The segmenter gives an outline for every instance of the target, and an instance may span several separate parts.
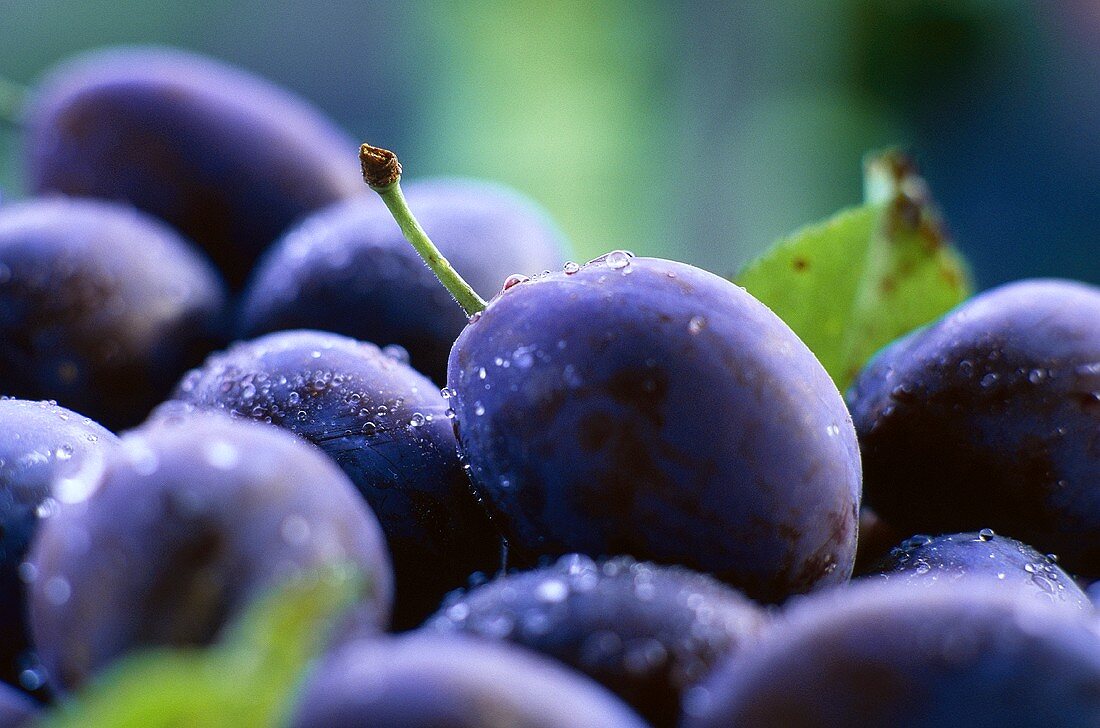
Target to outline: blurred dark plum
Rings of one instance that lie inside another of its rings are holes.
[[[1059,556],[1069,570],[1093,577],[1100,574],[1100,441],[1100,289],[1077,283],[1053,280],[1031,280],[1005,285],[967,301],[938,322],[891,345],[878,354],[856,380],[847,396],[862,448],[867,504],[895,528],[907,533],[955,533],[989,527]]]
[[[218,343],[225,299],[224,285],[209,262],[168,226],[136,210],[111,202],[55,196],[0,207],[0,393],[31,399],[49,399],[86,414],[114,429],[135,424],[166,396],[178,377]]]
[[[981,531],[932,537],[920,535],[909,538],[893,549],[876,567],[870,578],[904,582],[916,586],[926,586],[940,582],[970,583],[979,579],[982,588],[991,586],[1030,595],[1040,600],[1078,610],[1092,611],[1092,603],[1069,574],[1059,567],[1053,555],[1043,555],[1031,547],[1014,539],[995,534],[991,529]]]
[[[397,600],[393,625],[398,628],[413,627],[437,608],[446,592],[464,585],[473,572],[494,570],[500,563],[500,538],[472,493],[459,456],[446,401],[432,381],[372,345],[328,332],[292,331],[267,335],[213,355],[181,381],[173,397],[191,407],[220,410],[280,426],[319,446],[347,473],[379,518],[394,560]]]
[[[454,594],[424,629],[509,641],[554,658],[591,677],[621,697],[654,726],[675,726],[681,711],[681,695],[705,676],[718,660],[752,641],[766,622],[765,612],[742,595],[709,577],[678,567],[660,567],[620,557],[598,564],[582,555],[567,555],[552,566],[502,577],[463,594]]]
[[[10,686],[0,683],[0,728],[19,728],[31,725],[34,718],[39,711],[35,703],[29,698]]]
[[[975,589],[956,583],[915,590],[908,584],[871,582],[801,599],[752,649],[739,651],[685,698],[685,728],[748,728],[780,726],[787,728],[928,728],[944,726],[1082,727],[1100,725],[1100,634],[1088,617],[1000,589]]]
[[[52,191],[126,201],[171,223],[208,251],[234,288],[242,284],[259,253],[299,216],[364,191],[355,157],[357,145],[307,102],[251,74],[204,57],[169,48],[137,47],[94,51],[58,66],[40,85],[25,111],[27,185],[32,194]]]
[[[96,467],[119,442],[114,435],[88,418],[47,402],[0,399],[0,679],[19,683],[26,689],[34,691],[44,687],[33,657],[27,653],[29,638],[24,612],[25,589],[20,572],[40,516],[48,514],[57,506],[50,491],[58,486],[62,489],[85,468]]]
[[[835,386],[812,354],[781,320],[741,288],[692,266],[615,251],[593,262],[516,284],[497,297],[460,335],[450,357],[449,374],[459,435],[477,487],[518,558],[579,552],[593,557],[624,555],[658,563],[681,565],[716,576],[758,600],[771,601],[849,579],[854,560],[861,466],[851,419]]]
[[[441,384],[445,382],[447,359],[452,345],[467,319],[406,240],[386,208],[375,195],[337,204],[305,218],[265,254],[247,286],[240,313],[239,332],[246,337],[283,329],[308,328],[329,330],[381,345],[397,344],[409,351],[412,365]],[[442,252],[482,296],[492,297],[511,274],[532,275],[562,266],[569,245],[544,210],[529,199],[501,185],[477,180],[441,179],[406,184],[406,196],[421,223]]]
[[[183,646],[205,644],[251,599],[285,578],[323,566],[350,564],[364,572],[369,593],[359,607],[359,620],[383,629],[388,620],[392,595],[390,563],[379,525],[346,476],[317,449],[276,428],[207,413],[167,418],[129,433],[101,467],[84,470],[56,492],[60,508],[42,521],[31,551],[31,587],[29,614],[34,641],[46,672],[57,688],[72,689],[130,649],[158,645]]]
[[[511,646],[452,636],[413,634],[402,637],[350,642],[326,657],[307,680],[290,724],[294,728],[483,728],[487,726],[507,726],[511,728],[643,728],[646,724],[618,699],[596,683],[554,661]]]

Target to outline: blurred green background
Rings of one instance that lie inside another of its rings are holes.
[[[778,236],[860,199],[860,156],[870,148],[898,142],[913,150],[982,286],[1030,275],[1058,275],[1100,282],[1100,261],[1095,242],[1100,223],[1100,6],[1095,0],[958,0],[576,1],[519,0],[292,3],[270,1],[0,0],[0,75],[29,85],[56,61],[82,50],[115,43],[160,43],[198,50],[256,71],[313,100],[353,134],[399,151],[409,176],[456,174],[502,179],[545,203],[575,241],[581,259],[618,247],[682,259],[727,275]],[[10,197],[19,195],[18,132],[0,125],[0,187]]]

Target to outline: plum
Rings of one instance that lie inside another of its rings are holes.
[[[970,582],[976,579],[993,587],[1015,590],[1047,602],[1066,606],[1071,609],[1091,611],[1093,604],[1069,574],[1060,568],[1054,555],[1043,555],[1031,547],[1014,539],[997,535],[990,528],[977,532],[943,535],[935,537],[920,535],[906,539],[875,566],[872,578],[904,582],[916,586],[948,581]]]
[[[39,711],[35,703],[17,690],[5,684],[0,684],[0,728],[17,728],[30,725]]]
[[[317,111],[294,95],[248,73],[201,56],[169,48],[137,47],[90,52],[56,68],[32,95],[25,113],[27,186],[33,194],[51,191],[126,201],[169,222],[208,251],[234,287],[241,284],[259,253],[299,216],[362,191],[353,166],[346,163],[356,146]]]
[[[402,236],[383,204],[373,196],[338,203],[301,220],[266,253],[250,279],[242,301],[238,330],[244,338],[282,329],[307,328],[329,330],[381,345],[398,344],[408,351],[412,365],[442,385],[445,381],[448,352],[466,320]],[[511,274],[533,274],[562,265],[568,245],[547,214],[532,201],[501,185],[476,180],[440,179],[409,184],[408,196],[418,207],[421,221],[449,257],[471,269],[470,284],[484,296],[495,294]]]
[[[136,424],[167,394],[178,377],[220,342],[225,288],[212,266],[177,233],[148,215],[116,203],[56,196],[0,207],[0,393],[31,399],[53,399],[114,429]]]
[[[556,659],[588,675],[620,696],[654,726],[674,726],[680,714],[682,693],[704,677],[717,661],[752,641],[767,620],[763,610],[732,589],[708,577],[677,567],[660,567],[620,557],[599,564],[578,554],[562,557],[555,565],[503,577],[450,598],[438,615],[425,625],[425,630],[464,634],[513,642]]]
[[[290,724],[293,728],[477,728],[502,725],[511,728],[553,728],[575,726],[590,728],[642,728],[646,724],[610,693],[592,681],[548,659],[514,647],[458,637],[412,634],[400,637],[349,642],[326,657],[307,680]]]
[[[29,648],[28,629],[24,615],[25,591],[20,572],[40,516],[49,514],[57,504],[51,497],[52,484],[75,476],[83,468],[101,462],[118,443],[115,435],[89,419],[48,402],[35,402],[13,399],[0,399],[0,636],[0,678],[19,682],[27,690],[42,688],[42,680],[35,667],[35,659],[25,651]]]
[[[409,241],[472,318],[452,347],[447,371],[457,430],[476,487],[519,561],[574,552],[594,557],[626,555],[712,574],[761,601],[779,601],[794,593],[848,581],[854,562],[861,476],[855,432],[841,396],[820,363],[784,322],[742,288],[690,265],[614,251],[583,266],[574,265],[530,279],[512,278],[488,306],[451,266],[411,214],[400,187],[401,168],[394,153],[364,144],[359,152],[366,182],[380,195]]]
[[[786,728],[982,726],[1094,726],[1100,724],[1100,633],[1085,616],[1006,590],[974,588],[955,581],[917,590],[904,583],[871,582],[804,598],[751,649],[737,652],[686,697],[684,728],[782,726]]]
[[[359,620],[384,628],[390,609],[393,577],[379,524],[340,469],[317,449],[276,428],[209,413],[182,417],[166,417],[124,436],[120,447],[101,462],[60,483],[53,494],[60,506],[42,521],[31,550],[29,615],[34,641],[47,674],[58,688],[73,689],[126,651],[142,646],[207,644],[249,600],[289,576],[324,566],[350,564],[364,573],[368,592],[359,608]]]
[[[370,344],[326,332],[291,331],[270,334],[215,354],[181,381],[174,395],[177,401],[203,409],[216,409],[280,426],[317,445],[338,463],[376,513],[389,543],[397,580],[394,625],[399,628],[412,627],[437,608],[445,593],[466,583],[471,573],[495,569],[500,559],[500,537],[473,496],[459,456],[446,401],[432,381]]]
[[[1030,280],[1005,285],[972,298],[936,323],[886,347],[861,373],[847,395],[862,448],[867,504],[893,527],[907,533],[954,533],[988,528],[1010,535],[1046,552],[1057,553],[1069,570],[1092,576],[1100,575],[1100,403],[1100,288],[1059,280]]]

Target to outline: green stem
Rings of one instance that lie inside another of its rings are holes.
[[[28,88],[0,76],[0,122],[4,122],[13,126],[20,126],[21,122],[19,118],[24,101],[28,93]]]
[[[440,281],[470,317],[486,309],[486,303],[458,273],[441,253],[418,222],[408,206],[400,186],[401,168],[394,153],[364,144],[361,148],[360,155],[365,181],[380,196],[399,226],[404,236]]]

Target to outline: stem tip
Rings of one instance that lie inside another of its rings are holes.
[[[365,182],[373,189],[377,190],[388,187],[399,181],[402,171],[401,166],[395,153],[386,149],[375,147],[363,142],[360,147],[359,157]]]

